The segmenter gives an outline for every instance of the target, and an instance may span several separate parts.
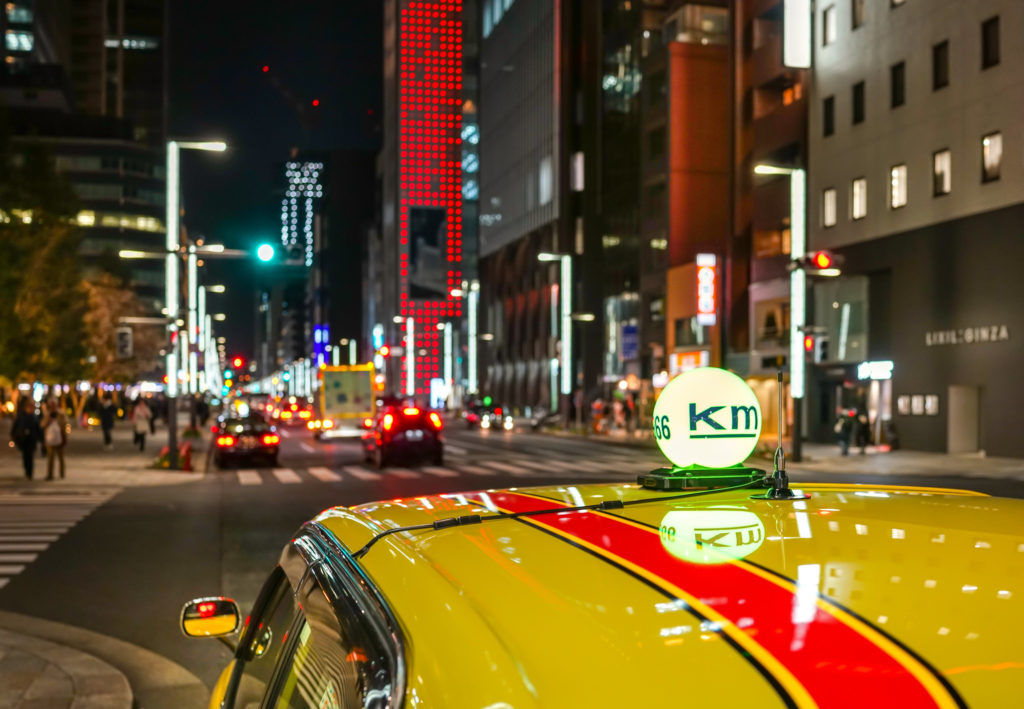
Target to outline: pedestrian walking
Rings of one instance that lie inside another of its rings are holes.
[[[870,433],[870,427],[869,418],[862,403],[857,405],[857,407],[854,413],[853,432],[853,438],[854,442],[860,449],[860,455],[866,454],[866,448],[869,441]]]
[[[853,410],[848,410],[840,409],[833,429],[837,437],[837,441],[842,456],[848,456],[849,447],[853,428],[853,420],[854,414]]]
[[[104,450],[112,450],[112,431],[114,427],[116,414],[116,409],[109,394],[105,394],[100,407],[99,415],[100,425],[103,434],[104,446]]]
[[[51,398],[48,402],[42,423],[43,439],[46,448],[47,458],[47,480],[54,480],[54,464],[55,460],[59,462],[59,472],[61,480],[66,477],[65,458],[64,452],[67,442],[68,421],[66,415],[59,407],[56,399]]]
[[[134,408],[132,414],[132,419],[134,430],[134,442],[138,446],[140,451],[144,451],[145,445],[146,435],[150,430],[153,414],[144,399],[140,398]]]
[[[42,429],[34,410],[34,402],[30,397],[24,396],[19,401],[18,413],[12,426],[11,435],[12,444],[21,452],[25,477],[29,480],[33,480],[34,464],[34,455],[36,446],[43,438]]]

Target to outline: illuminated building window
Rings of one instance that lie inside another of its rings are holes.
[[[855,178],[851,184],[851,218],[855,220],[863,219],[866,215],[867,211],[867,187],[866,178]]]
[[[552,159],[549,155],[540,161],[538,178],[539,186],[539,201],[540,205],[544,205],[552,201],[553,191]]]
[[[94,211],[83,210],[77,214],[76,221],[79,226],[88,227],[94,226],[96,221],[96,215]]]
[[[947,149],[936,151],[933,155],[933,195],[938,196],[949,194],[951,190],[951,152]]]
[[[822,204],[822,221],[824,227],[833,227],[837,222],[837,192],[835,188],[828,188],[823,191]]]
[[[835,5],[824,8],[822,15],[822,38],[823,46],[827,46],[835,41],[837,34],[837,15]]]
[[[1002,142],[1001,133],[995,132],[987,135],[982,138],[982,182],[992,182],[1000,179],[1000,172],[1002,153]]]
[[[5,3],[5,12],[8,23],[21,24],[31,24],[33,21],[33,13],[30,7],[20,3],[12,2]]]
[[[34,46],[34,36],[30,31],[14,30],[7,30],[5,34],[5,46],[8,51],[20,51],[29,52],[33,50]]]
[[[890,168],[890,195],[889,204],[891,208],[896,209],[905,206],[907,202],[907,167],[904,163]]]
[[[668,240],[664,238],[658,238],[656,239],[651,239],[650,244],[651,248],[657,250],[666,250],[668,246]]]

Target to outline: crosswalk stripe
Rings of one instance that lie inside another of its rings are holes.
[[[45,551],[49,544],[36,542],[22,543],[12,543],[0,542],[0,552],[27,552],[36,551],[34,552]]]
[[[5,586],[6,586],[9,580],[8,578],[0,578],[0,589],[1,589]]]
[[[17,542],[56,542],[59,538],[59,534],[45,535],[18,535],[0,534],[0,542],[10,543]],[[67,530],[61,530],[62,533]]]
[[[438,477],[457,477],[458,473],[447,468],[432,466],[422,467],[423,471]]]
[[[11,576],[15,575],[19,573],[25,568],[24,565],[0,565],[0,575],[4,575]]]
[[[275,477],[283,484],[292,484],[301,483],[302,479],[294,470],[286,468],[275,468],[272,472]]]
[[[239,470],[237,473],[237,477],[241,485],[257,485],[262,484],[262,479],[259,474],[259,473],[253,470]]]
[[[335,482],[342,479],[341,475],[325,467],[312,467],[307,470],[314,477],[324,482]]]
[[[373,480],[377,480],[381,479],[381,475],[367,470],[358,466],[343,466],[343,471],[358,479],[366,481]]]
[[[474,475],[491,476],[495,474],[493,471],[474,465],[460,465],[459,467],[460,471],[466,472]]]
[[[416,479],[421,477],[419,473],[412,470],[401,468],[388,468],[383,472],[387,475],[403,479]]]
[[[446,452],[456,455],[466,455],[468,451],[465,449],[457,446],[451,445],[446,445],[445,448]]]
[[[35,560],[38,555],[33,553],[0,553],[0,564],[7,563],[29,563]]]
[[[485,461],[481,464],[505,472],[515,474],[520,474],[526,472],[526,469],[499,461]]]

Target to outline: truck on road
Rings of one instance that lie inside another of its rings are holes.
[[[363,430],[363,420],[374,417],[376,404],[374,385],[375,374],[373,363],[323,367],[318,370],[317,376],[321,385],[315,396],[316,417],[307,424],[316,439],[359,436]]]

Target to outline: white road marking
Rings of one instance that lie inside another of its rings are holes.
[[[0,553],[0,564],[7,563],[19,563],[26,564],[35,560],[38,555],[33,553]]]
[[[342,479],[341,475],[325,467],[309,467],[308,472],[314,477],[324,482],[334,482],[339,481]]]
[[[451,445],[445,445],[445,451],[452,454],[457,455],[465,455],[469,452],[465,449],[457,446]]]
[[[45,543],[29,542],[31,543],[9,543],[0,541],[0,552],[39,552],[44,551],[49,545]]]
[[[378,480],[382,478],[379,473],[375,473],[358,466],[343,466],[343,471],[358,479],[366,481]]]
[[[0,589],[1,589],[5,586],[6,586],[9,580],[8,578],[0,578]]]
[[[402,479],[417,479],[421,477],[419,473],[408,469],[400,468],[386,468],[383,474]]]
[[[439,477],[457,477],[458,473],[447,468],[432,466],[427,467],[423,467],[422,470],[432,475]]]
[[[300,447],[305,451],[309,453],[317,453],[316,449],[307,442],[301,442]]]
[[[25,568],[24,565],[0,565],[0,575],[4,575],[11,576],[15,575],[19,573]]]
[[[460,465],[459,467],[460,471],[466,472],[474,475],[491,476],[495,474],[493,471],[474,465]]]
[[[294,470],[286,468],[275,468],[272,472],[275,477],[283,484],[294,484],[301,483],[302,479]]]
[[[241,485],[259,485],[263,482],[259,473],[254,470],[240,470],[236,472],[238,480]]]
[[[498,461],[484,461],[482,464],[500,471],[515,474],[521,474],[527,471],[523,468]]]
[[[68,530],[59,530],[58,534],[46,535],[34,535],[6,534],[0,533],[0,542],[8,543],[39,542],[54,542],[59,539],[59,533],[63,533]]]

